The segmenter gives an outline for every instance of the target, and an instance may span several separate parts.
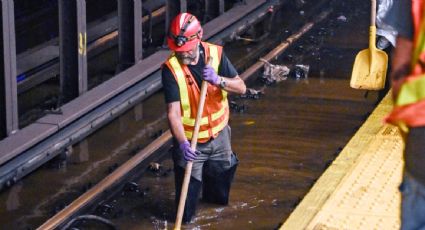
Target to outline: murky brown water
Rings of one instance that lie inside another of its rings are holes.
[[[309,78],[291,78],[274,86],[264,87],[256,81],[252,87],[264,90],[265,95],[259,100],[247,100],[235,99],[236,103],[246,105],[248,109],[243,113],[232,112],[231,119],[233,148],[238,155],[240,163],[231,193],[230,205],[225,207],[201,203],[194,223],[187,225],[185,229],[274,229],[283,222],[328,165],[332,161],[372,110],[377,100],[377,94],[371,93],[365,98],[363,92],[350,89],[348,85],[352,62],[358,49],[366,47],[368,15],[367,4],[358,8],[354,0],[338,4],[329,21],[321,24],[275,62],[288,65],[305,64],[310,66]],[[69,164],[62,168],[44,167],[0,194],[0,229],[23,229],[36,227],[66,203],[83,193],[92,184],[103,178],[111,170],[129,158],[129,153],[141,148],[151,141],[158,131],[167,129],[162,94],[155,94],[151,98],[73,148]],[[158,175],[148,171],[138,182],[143,193],[126,192],[106,202],[115,208],[105,215],[122,229],[156,229],[171,228],[174,220],[174,185],[171,159],[166,159],[162,164],[164,174]],[[246,52],[243,47],[228,45],[230,60],[235,60]],[[103,229],[98,225],[82,225],[80,229]],[[347,18],[347,22],[336,19],[342,14]],[[360,33],[360,26],[365,31]]]
[[[233,147],[240,160],[240,164],[231,194],[231,203],[225,207],[215,205],[201,204],[197,215],[193,224],[188,225],[185,229],[272,229],[277,227],[290,213],[303,196],[343,147],[374,105],[376,97],[365,100],[362,94],[350,89],[346,80],[312,78],[304,82],[291,79],[275,87],[266,89],[263,99],[255,101],[245,101],[249,111],[242,114],[232,114],[231,120]],[[138,182],[147,196],[130,195],[116,198],[111,203],[119,208],[125,207],[114,222],[123,229],[153,229],[156,225],[163,226],[167,222],[170,228],[173,221],[174,190],[172,173],[166,176],[156,176],[151,172]],[[172,168],[171,160],[166,160],[163,166],[165,171]]]

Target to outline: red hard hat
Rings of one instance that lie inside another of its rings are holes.
[[[173,19],[170,25],[169,33],[167,37],[167,40],[169,48],[174,51],[189,51],[193,49],[198,43],[201,40],[203,32],[201,25],[197,18],[193,15],[188,13],[180,13]]]

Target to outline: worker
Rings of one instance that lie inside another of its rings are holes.
[[[404,167],[403,178],[400,189],[402,195],[401,210],[401,230],[418,229],[425,229],[425,171],[423,168],[425,164],[425,84],[425,19],[424,15],[425,11],[425,0],[400,0],[394,2],[393,6],[385,19],[387,23],[397,30],[398,34],[397,38],[395,51],[393,55],[391,75],[394,104],[393,110],[386,119],[387,122],[397,125],[400,129],[403,135],[405,141],[404,156]]]
[[[187,13],[180,13],[172,20],[167,37],[168,46],[173,51],[162,67],[162,81],[167,109],[167,116],[174,143],[173,154],[176,194],[176,205],[179,201],[181,188],[187,161],[193,161],[193,165],[183,217],[183,223],[190,222],[195,213],[201,189],[203,201],[225,205],[228,204],[230,186],[235,173],[238,161],[231,147],[231,129],[228,124],[229,116],[229,108],[227,93],[243,94],[246,90],[245,83],[239,76],[234,67],[224,53],[222,47],[202,41],[203,30],[198,20],[194,15]],[[207,94],[201,120],[197,146],[195,151],[190,147],[200,96],[201,81],[208,81]],[[210,56],[212,60],[212,65],[206,64]]]

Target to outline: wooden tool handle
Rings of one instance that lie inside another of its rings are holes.
[[[180,196],[177,214],[175,224],[174,230],[180,230],[182,221],[187,194],[190,180],[193,162],[192,161],[188,161],[185,169],[185,173]],[[206,81],[202,81],[199,104],[198,103],[197,117],[196,115],[195,125],[191,141],[191,149],[196,150],[197,143],[201,119],[205,102],[208,84]],[[208,57],[208,65],[212,65],[212,57]]]
[[[371,26],[376,26],[376,0],[371,0]]]

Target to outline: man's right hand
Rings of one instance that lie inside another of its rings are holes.
[[[196,159],[196,158],[200,153],[199,151],[195,150],[192,149],[189,142],[186,140],[178,145],[183,154],[185,160],[188,161],[192,161]]]

